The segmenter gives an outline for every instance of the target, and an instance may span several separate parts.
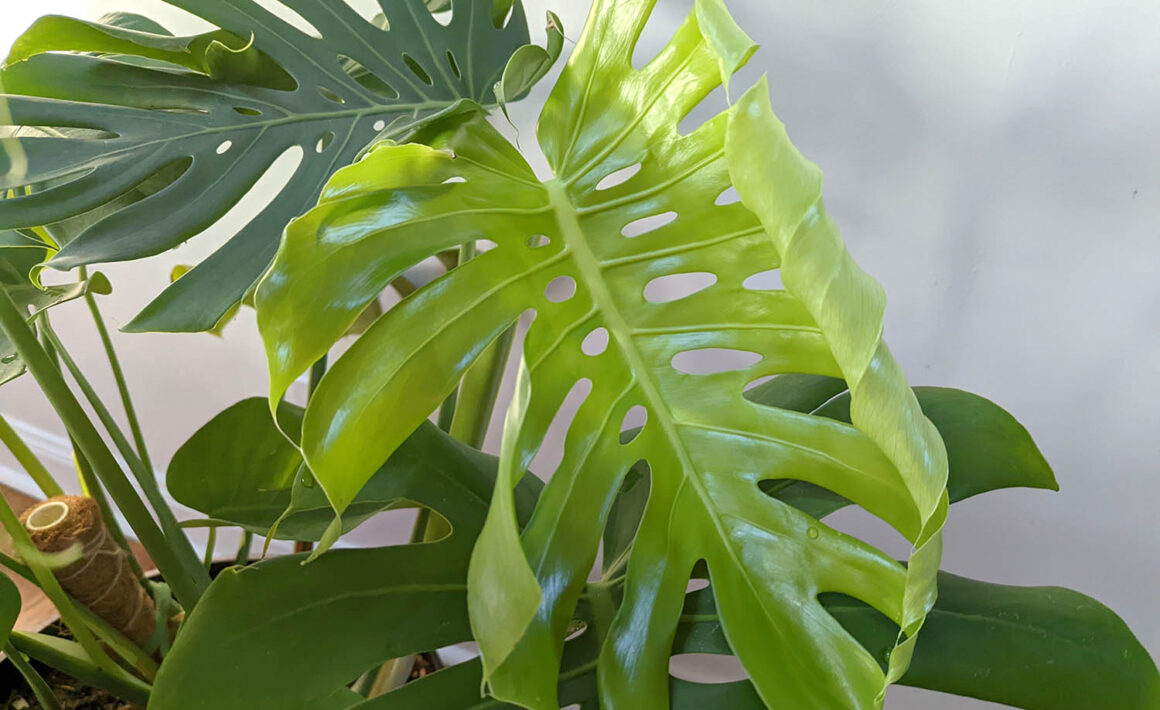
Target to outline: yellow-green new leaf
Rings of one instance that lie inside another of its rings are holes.
[[[301,445],[305,459],[340,514],[379,466],[439,404],[488,345],[528,310],[535,314],[526,336],[516,398],[508,412],[495,496],[471,562],[468,600],[473,636],[480,642],[485,686],[496,699],[531,708],[558,708],[557,681],[566,635],[623,478],[635,464],[648,465],[650,489],[623,582],[622,604],[597,605],[593,630],[604,639],[599,661],[600,703],[605,708],[667,708],[670,695],[669,661],[690,574],[702,560],[712,580],[723,630],[764,703],[787,708],[874,708],[888,679],[877,661],[821,606],[817,595],[834,591],[861,600],[906,630],[888,677],[897,675],[933,595],[945,498],[946,454],[881,339],[882,290],[850,261],[833,230],[816,243],[778,233],[778,220],[796,227],[817,198],[818,177],[773,137],[753,144],[753,160],[771,165],[744,176],[727,149],[744,131],[754,98],[682,135],[680,121],[750,55],[753,45],[716,2],[701,1],[660,54],[638,70],[630,59],[652,9],[652,0],[598,0],[573,54],[543,110],[537,137],[554,175],[542,183],[515,149],[477,113],[465,111],[429,126],[418,145],[382,144],[329,182],[319,206],[291,225],[256,299],[276,404],[288,385],[337,341],[369,301],[404,269],[449,248],[485,240],[495,245],[414,293],[381,317],[327,372],[305,412]],[[760,491],[766,480],[804,481],[832,491],[886,521],[918,546],[908,566]],[[742,396],[748,382],[783,373],[824,374],[851,382],[853,423],[756,404]],[[510,492],[541,448],[554,419],[566,430],[563,453],[526,527],[515,518]],[[708,275],[710,285],[675,300],[652,296],[653,281],[684,274]],[[704,351],[739,362],[725,371],[699,375],[684,359]],[[785,265],[785,290],[747,287],[749,277]],[[749,206],[720,199],[732,186],[742,190]],[[752,195],[787,195],[782,205]]]

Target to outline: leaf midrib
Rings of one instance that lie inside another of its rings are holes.
[[[615,343],[636,375],[636,379],[648,404],[650,420],[654,415],[682,466],[682,481],[691,485],[708,513],[727,553],[738,570],[745,571],[745,567],[737,555],[705,484],[700,478],[679,429],[680,424],[670,411],[648,364],[634,342],[634,331],[625,320],[603,277],[601,263],[589,246],[585,233],[579,222],[579,213],[569,197],[566,185],[557,178],[544,182],[559,229],[581,278],[588,287],[592,299],[604,319],[611,341]],[[761,598],[753,584],[749,574],[743,573],[742,577],[750,588],[755,598]]]

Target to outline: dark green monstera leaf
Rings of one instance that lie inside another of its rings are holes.
[[[234,234],[224,246],[169,287],[126,327],[130,330],[198,331],[212,329],[269,265],[285,223],[316,200],[323,184],[335,170],[350,163],[374,138],[398,138],[464,99],[494,105],[496,85],[502,81],[505,100],[519,98],[547,70],[563,43],[557,20],[550,16],[548,49],[530,50],[527,24],[521,2],[459,1],[444,26],[419,1],[381,0],[382,17],[366,20],[342,0],[286,0],[284,4],[316,31],[308,34],[250,0],[168,0],[221,29],[191,37],[173,37],[144,17],[120,14],[101,24],[53,16],[40,19],[17,41],[0,74],[0,124],[18,128],[0,143],[0,196],[0,229],[51,225],[64,244],[50,265],[63,270],[85,264],[136,259],[163,252],[198,234],[233,208],[280,155],[295,148],[303,157],[271,202]]]
[[[273,266],[255,296],[271,370],[271,403],[345,332],[363,307],[397,274],[435,253],[480,239],[496,245],[407,298],[380,318],[327,372],[305,412],[300,448],[335,510],[343,514],[380,465],[454,388],[467,367],[525,311],[534,310],[515,398],[508,411],[496,495],[474,554],[468,596],[474,636],[481,646],[486,686],[497,699],[533,708],[558,708],[557,679],[566,634],[622,478],[640,460],[648,464],[651,487],[626,573],[623,604],[599,623],[605,633],[600,660],[601,703],[610,709],[666,706],[671,649],[690,573],[704,559],[713,580],[722,627],[765,703],[787,707],[873,707],[905,669],[926,612],[933,604],[946,505],[946,453],[881,337],[884,294],[854,263],[822,207],[817,170],[796,152],[776,123],[759,86],[725,113],[684,135],[677,129],[683,117],[747,59],[755,48],[717,0],[701,0],[668,45],[641,70],[631,67],[632,49],[652,10],[652,1],[594,2],[587,26],[541,115],[538,137],[554,176],[544,182],[482,116],[464,113],[432,125],[410,146],[382,144],[329,182],[318,207],[291,224]],[[887,521],[916,546],[907,565],[760,491],[762,480],[797,479],[826,488]],[[852,423],[747,402],[742,391],[752,380],[784,372],[840,376],[850,385]],[[564,452],[527,528],[518,528],[510,492],[536,454],[562,403],[572,391],[585,397],[567,426]],[[887,671],[819,604],[819,593],[841,592],[877,607],[902,628]],[[652,280],[683,273],[711,273],[716,283],[682,299],[659,303],[644,294]],[[749,362],[724,372],[697,375],[679,368],[680,354],[716,348],[745,354]],[[749,276],[780,267],[785,290],[747,288]],[[622,444],[621,431],[635,407],[648,415],[640,433]],[[745,204],[717,204],[732,185]],[[635,168],[635,174],[610,187],[604,179]]]

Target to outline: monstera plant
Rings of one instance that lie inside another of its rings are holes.
[[[992,585],[939,571],[948,504],[1007,487],[1057,488],[1052,472],[1024,428],[995,403],[959,390],[910,386],[883,339],[884,291],[853,262],[823,204],[820,171],[797,152],[771,108],[766,83],[730,92],[729,79],[757,49],[718,0],[700,0],[662,51],[640,68],[631,57],[656,0],[598,0],[539,118],[538,139],[551,174],[538,175],[487,112],[527,93],[561,51],[560,24],[550,15],[548,48],[529,45],[519,2],[380,0],[383,16],[366,20],[341,1],[284,0],[311,35],[248,0],[170,1],[213,22],[220,31],[180,39],[133,15],[94,24],[46,17],[17,42],[2,78],[11,123],[0,225],[11,229],[0,324],[77,437],[83,458],[98,458],[115,505],[137,510],[52,361],[55,353],[91,395],[39,308],[108,288],[95,274],[59,291],[38,291],[41,270],[150,256],[182,242],[231,209],[279,154],[296,145],[305,156],[274,200],[216,254],[180,278],[128,326],[128,330],[210,330],[250,293],[270,366],[270,398],[239,401],[198,430],[172,459],[166,480],[172,497],[206,516],[177,526],[163,515],[158,565],[186,614],[159,666],[88,675],[147,696],[150,708],[875,708],[895,682],[1033,709],[1146,708],[1160,705],[1160,676],[1151,658],[1115,613],[1073,590]],[[202,571],[184,578],[188,526],[238,527],[250,536],[297,541],[300,553],[250,564],[244,551],[205,588]],[[340,536],[384,510],[419,509],[410,544],[332,550]],[[850,504],[888,523],[910,546],[903,561],[822,521]],[[736,656],[747,677],[722,684],[673,676],[674,663],[691,653]],[[473,640],[480,655],[404,684],[416,655]],[[703,99],[724,84],[729,108],[688,132],[680,124]],[[499,458],[480,452],[491,419],[504,417]],[[446,272],[416,290],[411,269],[432,259]],[[127,460],[141,462],[109,416],[101,417]],[[509,357],[517,358],[511,400],[498,397]],[[306,406],[292,402],[291,385],[309,372]],[[403,298],[368,323],[388,288]],[[16,658],[40,650],[16,632]],[[43,353],[28,320],[42,328],[54,353]],[[552,432],[563,432],[563,453],[550,454]],[[33,571],[52,568],[31,550]]]

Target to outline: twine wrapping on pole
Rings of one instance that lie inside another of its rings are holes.
[[[28,531],[35,547],[46,554],[61,553],[79,544],[80,558],[52,571],[67,593],[138,645],[143,646],[150,640],[155,628],[155,606],[151,597],[136,577],[127,559],[127,553],[116,544],[104,523],[97,503],[91,498],[75,496],[57,496],[32,506],[22,514],[20,520]]]

